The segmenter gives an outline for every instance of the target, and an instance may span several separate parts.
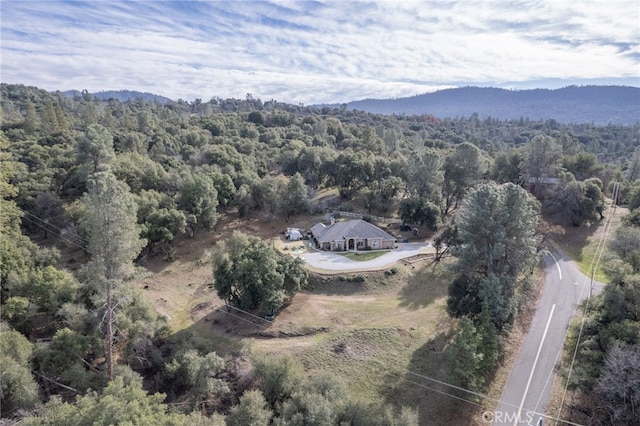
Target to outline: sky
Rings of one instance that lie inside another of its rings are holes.
[[[464,86],[489,86],[513,89],[563,87],[568,85],[607,84],[640,86],[640,3],[636,0],[562,0],[516,1],[490,0],[310,1],[303,0],[273,1],[58,1],[0,0],[0,82],[18,83],[52,90],[86,89],[90,92],[127,89],[153,93],[176,99],[245,98],[248,94],[261,99],[304,104],[339,103],[368,98],[395,98],[425,93],[444,88]]]

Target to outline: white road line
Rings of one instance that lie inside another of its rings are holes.
[[[549,253],[553,258],[555,263],[558,270],[559,275],[559,279],[562,280],[562,276],[561,269],[557,260],[551,251],[549,251]]]
[[[555,308],[556,304],[553,304],[539,347],[534,361],[530,375],[527,382],[523,396],[521,402],[519,406],[518,412],[513,425],[516,426],[520,420],[522,409],[532,380],[542,347],[548,331]]]

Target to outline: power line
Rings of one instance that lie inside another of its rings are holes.
[[[620,186],[621,182],[617,182],[614,184],[613,197],[613,212],[609,217],[605,224],[605,228],[602,236],[597,246],[590,266],[592,277],[598,266],[604,252],[604,244],[608,237],[611,223],[617,209],[616,201],[619,194]],[[589,304],[592,292],[590,291],[585,304],[585,311],[581,323],[577,340],[574,349],[565,386],[558,413],[558,417],[562,412],[575,362],[579,348],[581,338],[584,330],[584,326],[588,313]],[[578,309],[577,305],[571,318],[572,322]],[[582,286],[580,296],[582,296],[582,292],[585,286]],[[569,331],[569,329],[565,335],[565,341]]]
[[[379,364],[387,368],[395,371],[398,376],[399,370],[407,374],[448,387],[488,400],[514,408],[520,408],[514,404],[509,403],[497,398],[492,397],[488,395],[448,383],[423,374],[417,373],[405,368],[393,368],[378,361]],[[485,408],[487,406],[448,393],[425,385],[414,382],[405,378],[408,383],[411,383],[460,400]],[[562,422],[570,425],[581,426],[580,424],[558,418],[535,411],[529,411],[530,413],[550,419]]]
[[[79,237],[78,238],[81,242],[78,241],[74,238],[70,238],[64,235],[60,232],[56,230],[46,227],[49,225],[44,220],[26,212],[23,212],[40,220],[42,222],[39,222],[27,216],[23,217],[29,221],[33,224],[54,235],[64,241],[81,249],[85,250],[90,253],[93,254],[86,246],[82,244],[84,240]]]

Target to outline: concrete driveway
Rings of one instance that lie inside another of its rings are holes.
[[[368,261],[355,261],[336,253],[324,251],[317,251],[301,254],[300,257],[308,263],[312,268],[334,272],[347,272],[373,270],[380,270],[392,266],[400,260],[406,258],[421,254],[435,253],[435,250],[430,243],[397,243],[398,247],[379,257]]]

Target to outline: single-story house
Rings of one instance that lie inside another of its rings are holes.
[[[310,230],[312,238],[317,248],[325,250],[336,251],[361,250],[368,249],[393,249],[397,241],[395,237],[374,225],[361,219],[339,222],[332,222],[329,226],[322,223],[315,224]]]

